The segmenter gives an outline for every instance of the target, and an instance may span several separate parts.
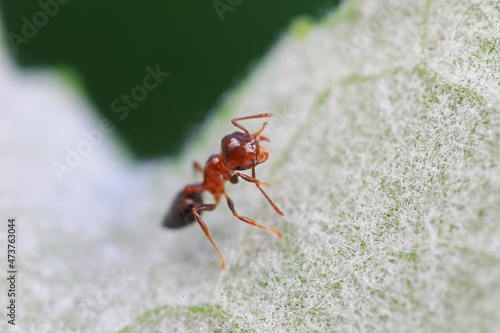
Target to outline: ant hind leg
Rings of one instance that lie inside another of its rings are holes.
[[[218,253],[221,259],[221,268],[225,268],[225,260],[223,255],[213,240],[210,233],[209,229],[201,218],[198,212],[199,211],[205,211],[203,210],[209,211],[213,210],[217,207],[218,201],[216,204],[206,205],[200,205],[194,208],[193,209],[193,213],[200,226]]]

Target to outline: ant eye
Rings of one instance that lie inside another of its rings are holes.
[[[242,171],[246,169],[242,166],[238,166],[236,169],[240,171]]]

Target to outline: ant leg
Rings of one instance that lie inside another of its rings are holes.
[[[240,177],[244,180],[248,182],[254,183],[261,192],[266,198],[271,205],[279,215],[284,216],[284,214],[277,206],[268,196],[260,186],[261,182],[257,179],[256,178],[247,176],[247,175],[236,172],[231,178],[231,183],[235,183],[237,182],[237,178]]]
[[[196,170],[197,171],[203,174],[204,172],[204,170],[202,166],[196,161],[194,161],[193,164],[194,171],[196,174]]]
[[[258,114],[256,115],[238,118],[235,118],[231,120],[231,123],[235,126],[239,128],[245,132],[245,133],[251,137],[253,136],[248,132],[248,130],[238,123],[236,122],[239,121],[249,119],[261,118],[266,117],[270,117],[274,114],[270,113],[261,113],[263,114]]]
[[[219,249],[211,237],[209,229],[201,218],[198,212],[199,211],[205,211],[203,210],[209,211],[213,210],[217,207],[218,201],[214,204],[208,205],[200,205],[193,208],[193,213],[200,226],[218,253],[221,259],[221,268],[225,268],[225,261],[224,257]]]
[[[273,232],[280,237],[282,237],[282,234],[278,231],[276,229],[258,224],[253,220],[249,218],[239,215],[235,210],[233,201],[229,198],[227,194],[224,191],[224,194],[226,197],[228,205],[234,216],[241,220],[242,221],[260,228],[268,230]]]
[[[255,171],[255,165],[256,167],[255,161],[252,165],[252,178],[256,178]],[[259,185],[269,186],[267,185],[270,185],[266,182],[264,182],[258,181]],[[265,194],[264,195],[267,197]]]

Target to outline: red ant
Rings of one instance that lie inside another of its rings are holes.
[[[209,157],[204,169],[195,161],[194,168],[204,174],[204,182],[187,186],[178,194],[164,220],[162,225],[168,228],[179,228],[192,223],[196,219],[206,235],[220,256],[222,262],[220,268],[225,268],[225,261],[221,252],[212,239],[208,228],[200,216],[201,212],[214,210],[217,206],[222,194],[226,197],[228,205],[234,216],[246,223],[271,231],[281,237],[281,233],[273,228],[258,224],[252,219],[239,215],[235,210],[233,202],[228,196],[224,188],[225,181],[229,181],[234,184],[238,183],[239,177],[248,182],[255,184],[278,214],[284,216],[282,212],[267,195],[260,185],[269,185],[255,178],[255,167],[268,159],[268,153],[265,148],[260,146],[259,141],[270,141],[265,137],[260,135],[263,131],[268,122],[265,122],[260,130],[254,134],[250,134],[238,121],[257,118],[271,117],[273,113],[265,113],[251,116],[232,119],[231,123],[244,132],[235,132],[224,137],[221,142],[222,154],[214,154]],[[215,204],[203,204],[201,193],[208,190],[214,196]],[[252,177],[235,171],[240,171],[252,169]]]

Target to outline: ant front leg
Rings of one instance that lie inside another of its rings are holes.
[[[268,230],[273,232],[280,237],[282,237],[282,234],[278,231],[276,229],[258,224],[253,220],[249,218],[239,215],[235,210],[233,201],[229,198],[227,194],[224,191],[224,194],[227,200],[228,205],[234,216],[241,220],[242,221],[257,227]]]
[[[199,211],[205,211],[203,210],[209,211],[213,210],[217,207],[218,201],[214,204],[208,205],[200,205],[193,208],[193,213],[200,226],[218,253],[221,259],[221,268],[225,268],[225,260],[223,255],[213,240],[210,233],[209,229],[201,218],[198,212]]]
[[[195,174],[196,172],[197,171],[203,174],[204,172],[204,170],[202,166],[196,161],[193,162],[193,167]]]
[[[234,184],[238,182],[238,177],[240,177],[244,180],[248,182],[254,183],[261,192],[265,197],[274,209],[279,215],[284,216],[284,214],[277,206],[268,196],[261,187],[260,185],[267,185],[267,183],[260,182],[259,180],[253,177],[247,176],[247,175],[237,172],[231,177],[230,181]]]

